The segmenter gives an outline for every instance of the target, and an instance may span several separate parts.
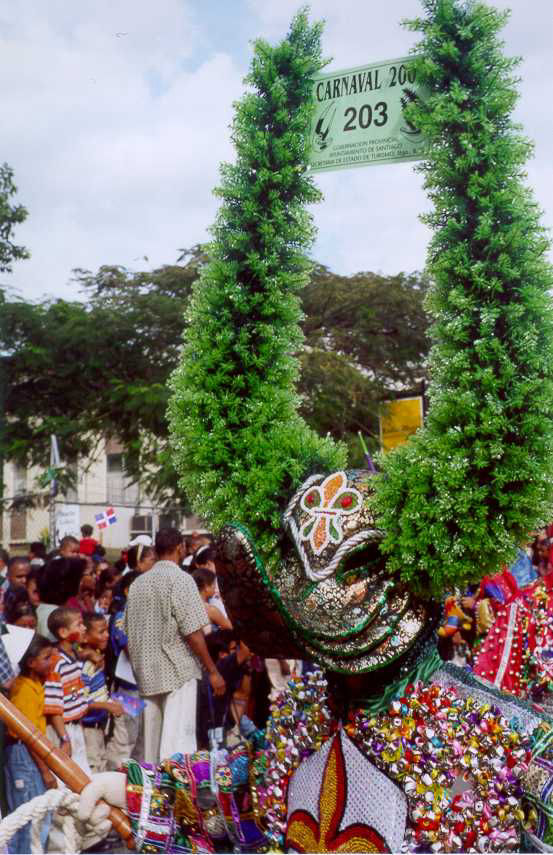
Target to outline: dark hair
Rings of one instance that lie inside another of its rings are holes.
[[[96,558],[101,559],[105,557],[106,555],[106,550],[101,544],[97,544],[94,549],[93,560],[96,556]]]
[[[75,537],[71,535],[65,535],[61,540],[59,545],[59,549],[61,549],[66,545],[70,543],[75,543],[79,546],[79,540]]]
[[[212,659],[216,661],[220,653],[228,654],[229,652],[230,643],[236,640],[236,637],[232,630],[218,630],[208,634],[205,638],[207,648]]]
[[[101,571],[98,581],[98,585],[105,587],[109,585],[109,583],[114,582],[119,574],[113,567],[108,567]]]
[[[5,549],[1,548],[0,549],[0,560],[1,560],[7,565],[9,561],[9,554]]]
[[[142,575],[139,571],[132,570],[122,576],[113,589],[113,599],[110,608],[110,613],[114,614],[117,612],[122,610],[125,606],[127,594],[125,593],[133,582]]]
[[[19,564],[26,564],[30,565],[30,561],[28,557],[24,555],[19,555],[17,556],[12,556],[9,560],[7,565],[8,571],[8,575],[12,568]]]
[[[66,607],[58,607],[49,614],[47,623],[49,631],[59,640],[59,630],[62,628],[67,628],[76,615],[80,617],[81,613],[78,609]]]
[[[83,614],[82,618],[87,631],[91,628],[92,624],[101,621],[105,621],[106,619],[104,615],[99,613],[90,611]]]
[[[26,578],[26,582],[27,586],[30,581],[36,581],[38,587],[40,577],[41,577],[43,569],[42,567],[35,566],[31,566],[31,569]]]
[[[126,567],[126,563],[124,559],[120,558],[113,565],[115,569],[118,573],[123,573]]]
[[[33,553],[37,558],[46,559],[46,548],[44,544],[40,541],[36,541],[30,543],[29,551]]]
[[[217,554],[216,549],[211,546],[206,545],[198,548],[194,554],[190,566],[190,570],[194,570],[205,566],[206,562],[215,562]]]
[[[5,596],[4,605],[4,613],[5,621],[10,624],[15,624],[18,619],[24,616],[29,615],[35,616],[35,611],[31,604],[27,593],[26,588],[10,589]]]
[[[194,570],[191,574],[200,592],[203,591],[206,587],[215,583],[216,577],[215,573],[206,568],[201,568]]]
[[[162,528],[156,533],[155,542],[155,550],[160,558],[167,554],[171,554],[176,548],[182,544],[183,540],[183,535],[177,528]]]
[[[67,558],[57,557],[50,561],[42,570],[38,582],[41,601],[44,603],[61,606],[71,597],[77,596],[82,576],[86,567],[86,560],[76,557]]]
[[[29,665],[30,660],[36,658],[42,651],[48,647],[53,647],[53,643],[48,639],[37,633],[35,633],[30,644],[19,661],[19,666],[21,674],[25,676],[28,676],[30,672]]]
[[[92,535],[93,531],[93,527],[89,524],[83,524],[80,529],[82,534],[83,538],[88,538]]]
[[[138,562],[144,559],[150,552],[155,553],[154,547],[142,544],[137,544],[129,549],[127,555],[127,560],[128,566],[133,570],[137,570]]]

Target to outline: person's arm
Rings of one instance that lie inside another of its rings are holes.
[[[71,753],[72,753],[70,740],[66,733],[63,714],[53,714],[48,717],[49,721],[61,742],[61,749],[67,756],[71,757]]]
[[[44,785],[48,789],[53,789],[57,788],[57,779],[53,773],[44,762],[39,755],[34,752],[30,747],[29,751],[40,772]]]
[[[215,695],[223,695],[225,691],[225,682],[219,673],[208,651],[202,629],[208,622],[207,613],[195,582],[188,573],[184,572],[179,574],[171,589],[171,610],[182,638],[190,647],[208,673],[208,678]]]
[[[186,641],[195,655],[196,655],[208,673],[208,678],[215,695],[221,696],[225,693],[226,687],[225,681],[219,673],[208,651],[203,632],[200,629],[186,636]]]
[[[101,652],[87,645],[79,645],[77,651],[77,658],[82,662],[90,661],[95,665],[101,668],[104,666],[105,657]]]
[[[229,619],[215,606],[210,605],[206,603],[206,608],[209,619],[211,623],[215,624],[223,629],[233,630],[233,626]]]
[[[117,701],[110,700],[106,701],[89,702],[89,710],[103,710],[117,717],[123,715],[124,711],[122,704]]]
[[[71,756],[71,744],[66,732],[64,720],[63,690],[60,677],[56,667],[47,677],[44,687],[45,691],[44,698],[44,712],[61,742],[61,750],[69,756]]]
[[[243,641],[240,641],[236,655],[237,664],[241,665],[245,662],[249,661],[252,657],[251,651]]]

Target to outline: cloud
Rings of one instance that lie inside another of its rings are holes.
[[[137,256],[147,255],[153,265],[175,261],[178,248],[204,238],[218,206],[210,190],[217,183],[220,160],[232,158],[228,127],[232,117],[232,101],[242,93],[242,72],[228,54],[212,52],[203,58],[195,57],[200,24],[194,13],[178,0],[159,0],[154,4],[118,3],[115,10],[106,0],[67,13],[66,4],[54,3],[41,15],[19,14],[18,3],[9,11],[10,19],[1,29],[0,50],[4,58],[0,72],[6,122],[3,135],[3,156],[15,170],[18,198],[29,210],[29,220],[17,231],[17,240],[30,248],[32,260],[18,265],[13,276],[3,279],[27,297],[50,293],[71,296],[74,286],[68,284],[72,267],[94,268],[104,263],[131,264]]]
[[[69,283],[71,268],[115,263],[143,269],[139,259],[146,254],[152,266],[175,261],[178,248],[206,239],[218,205],[211,189],[217,184],[219,163],[233,158],[229,128],[233,101],[241,96],[250,36],[259,34],[273,41],[283,36],[299,3],[295,0],[234,0],[230,5],[202,0],[93,0],[70,4],[63,0],[16,0],[0,9],[0,85],[2,92],[2,158],[14,168],[19,200],[29,208],[29,220],[17,230],[16,240],[31,249],[32,260],[17,264],[14,276],[1,278],[28,298],[49,294],[75,297],[74,286]],[[392,273],[423,268],[429,234],[417,218],[428,206],[421,180],[409,163],[323,174],[316,178],[326,200],[312,211],[320,231],[313,255],[336,271],[347,273],[362,269]],[[517,3],[505,31],[507,53],[525,55],[517,117],[537,146],[527,174],[550,227],[553,223],[553,140],[550,102],[550,0],[533,0],[532,4]],[[420,0],[390,0],[384,5],[359,0],[311,0],[311,18],[325,18],[324,52],[334,57],[331,67],[338,69],[407,54],[418,38],[399,26],[400,19],[420,13]],[[496,0],[496,5],[506,9],[510,0]]]
[[[340,272],[351,273],[362,269],[390,273],[423,269],[430,233],[417,216],[430,208],[422,186],[422,179],[410,163],[374,166],[319,175],[317,181],[325,195],[325,201],[312,210],[319,232],[314,251],[315,258]],[[553,228],[553,187],[550,165],[553,161],[553,124],[549,105],[552,82],[551,63],[551,0],[534,0],[531,4],[509,0],[496,0],[490,4],[502,10],[513,8],[504,32],[506,54],[522,57],[520,97],[514,118],[523,124],[525,134],[535,142],[535,156],[528,166],[529,182],[544,213],[543,222],[549,228]],[[401,20],[414,18],[421,14],[421,3],[417,0],[393,0],[385,4],[355,0],[314,0],[310,4],[312,20],[325,19],[323,39],[324,54],[334,57],[326,70],[337,70],[407,55],[420,36],[400,26]],[[271,39],[281,38],[287,30],[291,18],[298,8],[297,0],[247,0],[252,14],[258,15],[261,30]]]

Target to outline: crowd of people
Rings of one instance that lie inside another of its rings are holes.
[[[259,660],[236,635],[218,590],[214,548],[210,534],[194,534],[186,539],[176,528],[160,529],[153,543],[146,535],[137,537],[112,565],[89,525],[82,528],[82,538],[64,537],[55,553],[47,555],[42,543],[32,543],[27,555],[10,555],[0,549],[0,615],[2,622],[36,631],[15,672],[0,640],[0,683],[14,705],[88,774],[118,769],[127,757],[154,765],[175,753],[217,748],[240,740],[240,726],[264,727],[270,706],[293,674],[311,670],[311,663],[275,659]],[[520,550],[511,566],[446,599],[443,622],[438,632],[440,656],[463,666],[502,690],[540,703],[548,698],[553,681],[553,661],[549,663],[549,651],[553,651],[553,529],[551,525]],[[4,744],[6,794],[10,811],[58,783],[50,769],[13,734],[7,731]],[[60,841],[55,816],[42,825],[43,843],[57,852]],[[29,825],[12,838],[10,852],[30,852]],[[93,838],[87,842],[91,851],[101,851],[102,844]]]
[[[271,701],[293,673],[301,673],[302,663],[291,660],[259,660],[235,634],[218,589],[211,535],[195,533],[187,538],[174,528],[159,530],[153,543],[147,535],[137,537],[112,565],[106,558],[106,551],[92,536],[92,526],[82,526],[82,538],[64,537],[55,552],[48,554],[41,543],[31,543],[28,554],[10,556],[0,549],[0,615],[2,622],[36,631],[15,671],[0,640],[0,683],[14,705],[42,732],[88,774],[117,769],[126,758],[154,764],[176,752],[190,753],[199,748],[212,749],[240,740],[240,723],[264,727]],[[43,762],[9,731],[4,741],[6,795],[10,811],[59,782]],[[43,844],[58,852],[61,842],[55,816],[42,827]],[[10,852],[30,852],[30,826],[23,828],[11,841]],[[91,851],[101,851],[101,844],[94,838],[85,841]]]
[[[479,583],[445,599],[444,621],[438,632],[440,653],[443,659],[450,660],[490,683],[499,690],[542,705],[550,712],[553,705],[553,524],[533,535],[525,546],[518,549],[516,557],[509,567],[503,566],[496,575],[484,577]]]

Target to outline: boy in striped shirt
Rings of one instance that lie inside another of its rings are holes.
[[[83,665],[83,677],[89,705],[88,710],[82,721],[89,765],[93,773],[105,771],[107,763],[105,732],[110,713],[117,717],[122,715],[124,711],[119,701],[111,700],[107,688],[104,667],[104,658],[109,638],[107,621],[102,614],[90,612],[83,615],[83,620],[86,630],[84,642],[85,648],[82,653],[85,657]],[[87,656],[85,650],[97,654],[94,658]]]
[[[82,675],[82,663],[74,654],[73,645],[83,641],[85,629],[80,611],[72,608],[60,607],[51,612],[48,618],[48,628],[57,640],[52,670],[45,683],[44,713],[49,717],[49,721],[58,737],[63,751],[79,765],[87,775],[91,774],[87,756],[82,724],[82,720],[88,710],[88,703]]]

